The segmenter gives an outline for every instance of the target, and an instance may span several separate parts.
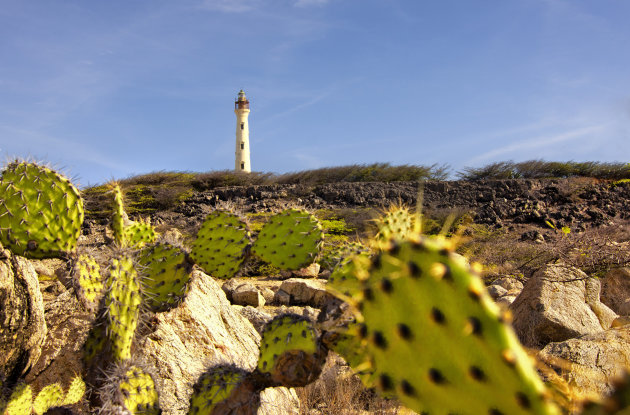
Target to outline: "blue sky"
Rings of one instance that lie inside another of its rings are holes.
[[[84,186],[153,171],[205,171],[233,169],[235,132],[234,97],[242,87],[251,100],[250,131],[253,170],[279,173],[320,167],[381,162],[396,164],[449,164],[453,170],[507,160],[630,161],[630,1],[624,0],[173,0],[44,1],[0,0],[0,158],[29,157],[50,162]]]

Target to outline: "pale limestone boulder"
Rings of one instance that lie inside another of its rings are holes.
[[[265,305],[265,299],[258,289],[254,285],[250,283],[243,283],[232,291],[232,303],[237,305],[258,307]]]
[[[261,286],[260,291],[265,300],[265,303],[268,304],[272,303],[274,300],[275,293],[271,288],[267,287],[262,287]]]
[[[137,352],[155,371],[160,391],[160,404],[164,415],[186,414],[193,385],[201,374],[209,368],[222,363],[231,363],[248,370],[253,370],[257,363],[260,337],[250,322],[231,306],[219,284],[213,279],[199,270],[194,270],[192,276],[190,289],[186,298],[179,307],[168,312],[156,314],[153,324],[155,330],[140,342]],[[273,403],[273,409],[262,407],[260,411],[270,410],[276,414],[290,414],[293,409],[299,405],[291,393],[281,394]],[[283,395],[287,399],[279,399]]]
[[[630,315],[630,267],[624,267],[610,270],[603,280],[601,298],[602,296],[602,302],[620,315]]]
[[[275,293],[273,302],[277,305],[282,305],[286,306],[290,304],[291,302],[291,295],[286,292],[280,289]]]
[[[296,271],[293,271],[293,276],[299,278],[317,278],[320,270],[321,265],[315,262],[310,265],[309,266]]]
[[[501,286],[509,292],[512,293],[518,293],[522,290],[524,286],[522,282],[515,278],[506,276],[507,277],[501,277],[493,281],[492,284],[493,285]]]
[[[235,309],[252,324],[258,333],[261,334],[263,330],[267,323],[273,319],[272,315],[260,309],[251,306],[247,306],[233,305],[232,307]]]
[[[83,371],[82,357],[83,353],[83,346],[94,318],[93,314],[88,312],[83,309],[72,290],[66,290],[60,282],[55,280],[50,283],[46,288],[44,299],[45,318],[48,329],[46,338],[41,348],[41,354],[37,362],[28,374],[24,380],[37,390],[51,383],[60,382],[65,388],[69,385],[75,375]],[[46,295],[53,290],[62,292],[56,296]]]
[[[4,380],[10,374],[22,375],[35,365],[41,353],[41,347],[47,335],[47,328],[44,316],[44,305],[37,274],[31,262],[22,257],[14,255],[0,246],[0,381]]]
[[[535,348],[541,348],[550,342],[562,341],[585,334],[593,334],[609,328],[616,315],[607,307],[599,301],[598,285],[592,282],[588,276],[579,269],[561,265],[548,265],[535,273],[526,283],[521,293],[510,306],[514,316],[513,325],[518,337],[525,346]]]
[[[492,284],[487,287],[487,291],[488,293],[494,300],[507,294],[508,290],[503,287],[499,285]]]
[[[320,279],[311,279],[307,280],[298,278],[290,278],[292,279],[284,280],[279,289],[289,294],[291,300],[291,304],[302,305],[309,305],[320,308],[324,305],[330,296],[325,287],[326,285],[326,280]]]
[[[612,391],[614,381],[624,373],[624,368],[630,367],[630,328],[626,326],[559,342],[550,343],[542,350],[540,355],[543,361],[560,371],[563,377],[573,386],[577,388],[577,392],[585,396],[597,397],[603,395],[609,395]]]

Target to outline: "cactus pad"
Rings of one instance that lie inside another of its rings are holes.
[[[110,191],[112,194],[112,208],[113,212],[111,225],[115,242],[120,246],[125,246],[125,236],[124,231],[125,225],[125,221],[128,220],[124,207],[123,195],[119,185],[116,181],[109,185]]]
[[[139,255],[139,264],[142,268],[145,282],[145,288],[143,295],[145,302],[153,312],[165,311],[178,306],[185,296],[191,273],[191,266],[184,252],[170,244],[159,243],[144,248]]]
[[[19,384],[13,391],[9,398],[9,399],[4,408],[3,415],[21,415],[30,414],[32,410],[32,388],[27,384]]]
[[[210,275],[217,278],[232,278],[238,271],[240,266],[244,259],[245,251],[250,242],[247,226],[238,216],[226,211],[215,211],[208,215],[198,232],[191,251],[191,258]]]
[[[76,247],[84,217],[83,201],[76,187],[66,178],[52,170],[36,164],[16,161],[7,165],[0,179],[0,243],[16,254],[32,258],[58,257],[74,251]]]
[[[53,383],[44,387],[37,395],[33,403],[32,409],[35,414],[40,415],[44,414],[48,409],[54,407],[59,406],[62,402],[64,394],[61,385],[57,383]]]
[[[62,405],[72,405],[77,403],[82,400],[86,390],[86,386],[84,380],[79,376],[75,376],[72,380],[70,384],[63,400]]]
[[[79,299],[86,309],[90,311],[95,311],[98,305],[99,301],[103,294],[104,288],[103,279],[100,272],[100,267],[93,257],[87,254],[83,254],[78,256],[74,263],[72,271],[72,277],[76,293]]]
[[[323,238],[322,227],[315,217],[307,212],[295,209],[288,209],[275,215],[264,225],[252,247],[252,251],[262,259],[279,268],[287,270],[296,270],[309,265],[314,261],[319,251]]]
[[[108,382],[102,391],[103,407],[109,413],[115,413],[157,415],[160,413],[158,395],[153,378],[147,371],[140,366],[128,362],[113,368],[113,374],[108,377]]]
[[[269,322],[263,332],[260,347],[260,352],[257,370],[262,373],[269,373],[274,384],[290,387],[304,386],[317,378],[321,372],[325,357],[321,351],[316,331],[309,320],[301,316],[293,314],[286,314],[278,316]]]
[[[108,327],[108,336],[111,342],[113,358],[119,362],[130,358],[131,347],[139,317],[139,309],[141,302],[140,286],[137,273],[132,260],[126,256],[112,259],[108,284],[109,289],[105,297],[105,306],[107,311]]]
[[[410,212],[408,208],[402,207],[391,207],[381,217],[376,220],[377,227],[379,229],[374,241],[377,246],[386,246],[391,239],[400,240],[404,240],[411,236],[415,230],[416,218],[414,214]]]
[[[142,248],[146,244],[154,243],[158,235],[152,225],[148,222],[141,221],[139,222],[133,222],[124,228],[123,232],[124,236],[123,237],[127,246],[133,248]]]
[[[249,373],[242,369],[228,365],[223,365],[212,368],[202,375],[194,386],[190,402],[189,415],[208,415],[231,414],[256,415],[260,402],[259,391],[255,389],[249,378]]]
[[[507,317],[501,314],[498,307],[489,297],[481,280],[471,272],[465,260],[454,255],[441,238],[425,238],[393,245],[391,249],[373,259],[370,277],[364,281],[363,299],[359,305],[365,329],[361,333],[367,353],[371,356],[380,391],[395,393],[401,401],[411,409],[419,413],[496,414],[556,414],[558,409],[547,401],[547,393],[528,356],[519,343],[513,331],[504,321]]]
[[[337,296],[347,299],[353,299],[357,300],[361,298],[362,294],[362,283],[356,276],[366,272],[370,264],[370,254],[367,252],[361,252],[357,254],[353,254],[348,257],[343,259],[335,268],[329,278],[326,289]]]

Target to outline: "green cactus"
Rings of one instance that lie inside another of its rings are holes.
[[[61,405],[72,405],[77,403],[82,400],[86,390],[86,385],[81,376],[75,376],[72,380],[70,384]]]
[[[225,211],[215,211],[208,215],[198,232],[191,251],[191,258],[210,275],[217,278],[232,278],[237,272],[245,257],[245,252],[250,242],[250,235],[246,223],[235,214]]]
[[[261,373],[269,374],[273,384],[291,387],[304,386],[316,379],[320,374],[325,358],[325,353],[320,346],[318,335],[311,322],[307,319],[301,316],[293,314],[285,314],[276,317],[268,323],[263,331],[260,346],[260,352],[257,370]]]
[[[140,251],[138,261],[140,267],[143,271],[145,286],[143,293],[146,305],[154,312],[167,311],[178,306],[185,296],[191,275],[192,265],[188,260],[186,254],[178,248],[166,243],[159,243],[149,246]]]
[[[363,298],[358,306],[364,327],[361,333],[361,343],[373,363],[380,390],[387,393],[395,393],[404,404],[416,412],[476,414],[557,414],[557,408],[547,401],[547,393],[532,364],[498,307],[489,297],[480,278],[472,273],[464,259],[453,254],[442,238],[424,238],[393,245],[389,252],[384,252],[373,259],[369,278],[363,281]]]
[[[349,256],[345,258],[337,265],[328,279],[327,290],[341,298],[347,301],[352,302],[360,299],[362,295],[362,285],[357,275],[365,275],[369,267],[371,255],[367,252],[363,251]]]
[[[32,413],[32,388],[27,384],[20,384],[14,389],[7,402],[4,405],[4,409],[0,403],[0,409],[3,415],[26,415]]]
[[[141,248],[147,244],[154,243],[157,238],[157,233],[149,221],[140,221],[138,222],[131,222],[131,224],[125,227],[123,232],[125,242],[128,247],[137,249]]]
[[[0,178],[0,243],[16,254],[32,258],[45,258],[62,256],[75,251],[84,217],[83,201],[76,187],[66,178],[51,169],[32,163],[14,161],[7,165]]]
[[[101,391],[101,395],[103,402],[103,409],[109,413],[125,413],[132,414],[157,415],[161,412],[159,406],[159,397],[155,385],[153,377],[140,365],[126,362],[115,366],[107,377],[107,383]]]
[[[116,182],[109,183],[109,189],[113,196],[112,201],[112,208],[113,212],[112,219],[112,229],[115,241],[119,247],[126,247],[138,249],[143,247],[146,243],[153,243],[157,238],[157,234],[155,230],[148,220],[137,222],[129,220],[124,208],[124,199],[120,185]]]
[[[120,362],[130,358],[131,347],[138,321],[141,301],[140,286],[139,279],[133,261],[130,257],[122,255],[117,258],[113,258],[110,267],[110,273],[108,281],[109,288],[105,298],[105,307],[107,311],[108,324],[107,329],[108,337],[111,343],[113,360]]]
[[[92,312],[96,311],[99,302],[104,290],[104,285],[102,276],[100,272],[100,266],[92,256],[87,254],[81,254],[75,259],[71,273],[76,293],[80,301],[87,310]]]
[[[255,415],[260,404],[259,389],[254,386],[249,373],[244,370],[231,365],[222,365],[211,368],[200,377],[194,386],[190,401],[188,415],[209,415],[230,414]]]
[[[376,224],[378,228],[378,232],[373,241],[377,248],[386,247],[392,239],[397,240],[404,240],[417,232],[417,219],[415,213],[411,213],[408,208],[400,206],[393,206],[384,213],[380,218],[376,219]]]
[[[32,405],[32,410],[35,414],[40,415],[44,414],[48,409],[54,407],[58,406],[63,402],[64,392],[60,384],[54,383],[44,387],[37,395]]]
[[[314,261],[319,251],[323,238],[322,227],[315,217],[307,212],[295,209],[288,209],[275,215],[264,225],[252,247],[252,251],[262,259],[281,269],[290,270],[296,270],[309,265]]]
[[[113,195],[112,202],[112,208],[113,212],[112,219],[112,229],[114,237],[114,241],[121,247],[124,247],[126,243],[124,231],[126,221],[128,221],[127,215],[124,209],[124,203],[121,189],[117,181],[109,184],[110,191]]]

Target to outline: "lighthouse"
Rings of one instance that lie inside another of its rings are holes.
[[[249,106],[249,102],[242,88],[239,92],[235,102],[236,126],[236,139],[235,162],[235,171],[239,172],[251,172],[249,140],[249,135],[248,116],[250,111]]]

